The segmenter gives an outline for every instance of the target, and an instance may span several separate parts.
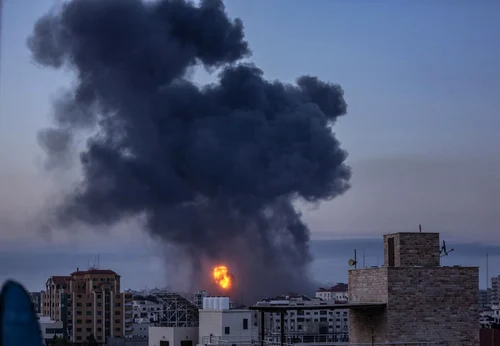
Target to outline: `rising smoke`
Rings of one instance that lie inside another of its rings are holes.
[[[295,85],[266,81],[260,68],[241,61],[251,54],[244,37],[242,21],[229,19],[221,0],[203,0],[199,5],[181,0],[148,2],[137,0],[72,0],[53,10],[38,20],[28,43],[36,62],[43,66],[74,71],[77,77],[74,86],[54,104],[54,127],[40,132],[39,139],[51,162],[65,159],[72,148],[75,136],[83,132],[93,131],[80,155],[83,177],[77,188],[57,206],[56,219],[60,227],[82,222],[90,226],[108,226],[130,217],[141,217],[151,235],[177,247],[188,260],[195,273],[193,286],[201,286],[206,279],[206,266],[216,263],[228,264],[235,274],[237,293],[252,299],[285,291],[304,291],[311,287],[308,269],[311,259],[309,248],[309,232],[293,202],[299,200],[315,203],[333,198],[345,192],[349,186],[350,170],[344,163],[347,156],[332,133],[331,127],[338,117],[347,113],[342,88],[310,76],[299,77]],[[219,73],[218,83],[199,87],[187,77],[196,65]]]

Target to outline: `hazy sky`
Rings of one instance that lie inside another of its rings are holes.
[[[500,142],[498,131],[500,127],[500,68],[499,24],[500,1],[370,1],[228,0],[226,5],[230,15],[242,18],[253,53],[252,60],[264,70],[267,78],[293,82],[298,75],[311,74],[342,85],[348,105],[348,115],[340,120],[334,131],[350,154],[348,162],[353,168],[352,188],[345,195],[314,210],[305,209],[305,216],[315,238],[351,238],[363,236],[377,237],[387,232],[416,230],[420,222],[426,230],[443,232],[443,237],[459,241],[500,244]],[[54,246],[52,242],[71,242],[85,248],[95,239],[87,234],[58,234],[50,239],[35,232],[37,220],[45,201],[65,183],[45,173],[42,167],[43,154],[37,145],[36,132],[48,124],[52,98],[71,81],[69,76],[50,70],[44,70],[32,65],[26,42],[36,19],[54,4],[49,0],[4,0],[0,97],[0,247],[22,241],[35,247]],[[133,243],[142,234],[133,229],[116,231],[125,243]],[[98,238],[103,251],[117,245],[106,235]],[[200,83],[210,79],[201,73],[197,78]],[[149,245],[141,243],[137,247],[143,249]]]

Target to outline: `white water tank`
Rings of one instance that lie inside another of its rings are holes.
[[[203,297],[203,302],[202,309],[207,310],[208,310],[208,302],[209,298],[207,297]]]
[[[229,310],[230,308],[230,301],[229,297],[220,297],[219,304],[221,310]]]
[[[214,297],[210,297],[210,301],[209,308],[211,310],[215,310],[215,302],[216,298]]]
[[[220,297],[216,297],[215,299],[214,297],[214,310],[221,310],[220,305]]]

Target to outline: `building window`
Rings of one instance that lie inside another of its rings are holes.
[[[82,328],[76,328],[77,333],[78,332],[82,332]]]
[[[76,336],[76,340],[80,341],[81,339],[82,341],[82,337],[80,336]]]
[[[245,318],[243,320],[243,329],[246,330],[248,329],[248,320],[249,319]]]
[[[92,315],[92,311],[86,311],[86,315],[89,316],[91,316]]]
[[[160,346],[169,346],[169,341],[164,340],[160,340]]]
[[[86,328],[86,332],[90,332],[93,330],[90,328]]]
[[[82,320],[81,319],[77,319],[76,322],[77,324],[81,324],[82,322]]]
[[[230,327],[225,327],[225,335],[229,335],[230,333]]]
[[[120,315],[120,311],[115,311],[115,316],[119,316]]]
[[[120,320],[118,319],[116,319],[115,322],[116,324],[120,324]]]

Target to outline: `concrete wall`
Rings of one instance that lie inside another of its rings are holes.
[[[387,317],[388,328],[387,341],[450,341],[454,345],[473,346],[479,344],[478,300],[478,267],[428,267],[398,268],[389,268],[388,275],[388,294]]]
[[[384,266],[388,266],[388,258],[389,253],[388,248],[388,238],[394,238],[395,248],[394,247],[395,265],[397,267],[424,266],[440,266],[440,250],[439,233],[397,233],[384,235]]]
[[[159,327],[149,326],[149,333],[148,346],[161,346],[160,343],[162,341],[168,341],[170,346],[181,346],[181,341],[191,341],[193,346],[197,345],[198,335],[198,327]]]

